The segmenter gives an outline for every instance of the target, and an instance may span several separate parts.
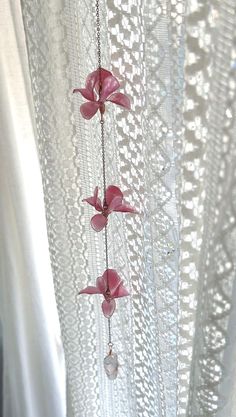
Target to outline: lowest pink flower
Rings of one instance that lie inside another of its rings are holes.
[[[108,318],[111,317],[115,310],[116,306],[115,298],[125,297],[129,295],[129,293],[123,285],[123,282],[116,271],[113,269],[107,269],[102,276],[97,278],[96,286],[89,286],[79,292],[79,294],[99,294],[103,295],[105,299],[102,304],[102,309],[104,316]]]
[[[83,200],[92,206],[98,211],[102,214],[97,214],[92,217],[91,221],[91,225],[95,231],[100,232],[107,224],[108,220],[108,216],[113,212],[124,212],[137,213],[136,209],[132,207],[124,201],[124,197],[123,194],[119,188],[113,185],[107,187],[105,194],[105,198],[103,203],[103,205],[98,197],[98,187],[95,188],[93,196]]]
[[[81,105],[80,109],[82,116],[86,119],[91,119],[96,113],[99,109],[102,115],[105,111],[105,102],[109,101],[119,105],[125,108],[130,109],[130,102],[129,98],[125,95],[115,91],[120,88],[120,84],[118,80],[113,76],[111,72],[106,70],[102,68],[98,69],[87,76],[85,88],[79,89],[74,89],[73,92],[74,93],[80,92],[85,99],[89,100],[88,102]]]

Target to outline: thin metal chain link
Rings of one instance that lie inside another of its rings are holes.
[[[100,32],[100,7],[99,0],[96,0],[96,4],[95,8],[96,12],[96,27],[97,45],[97,50],[98,64],[98,68],[101,68],[101,49]]]
[[[104,201],[105,201],[106,182],[106,165],[105,148],[105,140],[104,123],[105,123],[102,113],[101,116],[100,122],[101,130],[101,140],[102,154],[102,158],[103,176],[103,183]]]
[[[101,67],[102,69],[101,60],[101,40],[100,33],[101,35],[100,26],[100,5],[99,0],[96,0],[95,11],[96,9],[96,27],[97,47],[97,51],[98,65],[100,82],[99,91],[99,96],[100,96],[102,84],[101,79]],[[104,205],[106,205],[106,166],[105,142],[105,136],[104,125],[105,121],[101,112],[100,124],[101,130],[101,137],[102,159],[103,185]],[[107,226],[105,226],[104,231],[104,237],[105,257],[106,269],[108,270],[109,265],[108,250],[108,239]],[[111,339],[111,319],[109,316],[108,321],[108,345],[111,350],[113,345]],[[109,280],[108,282],[108,290],[109,288]]]
[[[111,335],[111,318],[108,318],[108,345],[111,349],[113,345],[111,338],[112,340]]]

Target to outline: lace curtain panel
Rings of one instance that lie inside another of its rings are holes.
[[[105,376],[102,363],[106,352],[107,330],[105,321],[100,311],[100,301],[96,298],[78,297],[78,292],[94,280],[104,269],[103,238],[91,230],[89,224],[91,212],[82,202],[102,180],[101,164],[97,154],[100,144],[96,120],[84,121],[78,110],[82,99],[72,96],[73,87],[83,86],[87,74],[96,68],[96,47],[94,23],[94,2],[86,0],[22,0],[22,9],[28,52],[38,146],[41,166],[52,269],[66,360],[68,384],[68,417],[236,417],[236,368],[235,296],[236,210],[236,153],[235,130],[236,4],[234,0],[125,0],[101,1],[103,65],[125,82],[125,88],[132,100],[132,110],[127,116],[121,108],[111,108],[107,113],[105,127],[107,146],[108,181],[126,190],[127,200],[141,210],[141,216],[131,217],[114,216],[109,231],[109,258],[124,279],[132,296],[121,301],[112,320],[114,344],[120,360],[119,378],[112,384]]]

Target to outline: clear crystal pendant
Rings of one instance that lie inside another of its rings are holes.
[[[110,380],[114,380],[117,378],[118,372],[118,359],[117,354],[110,350],[108,355],[104,358],[104,368],[107,376]]]

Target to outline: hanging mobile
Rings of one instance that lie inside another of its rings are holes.
[[[108,354],[104,360],[104,369],[109,379],[114,380],[118,374],[118,360],[117,355],[113,350],[113,346],[111,334],[111,317],[114,312],[116,307],[116,303],[115,299],[130,295],[129,294],[116,270],[109,268],[108,249],[108,236],[107,232],[108,216],[113,212],[123,212],[138,213],[135,209],[125,202],[122,191],[115,185],[106,186],[106,163],[104,121],[105,106],[108,101],[119,105],[129,110],[130,108],[130,101],[127,96],[117,91],[120,86],[119,81],[114,77],[110,71],[102,68],[101,61],[100,19],[100,7],[99,0],[96,0],[96,27],[97,47],[98,67],[95,71],[88,75],[85,88],[74,89],[73,93],[79,92],[87,101],[80,106],[80,112],[85,119],[91,119],[98,111],[100,118],[101,141],[102,153],[103,193],[103,203],[98,196],[98,187],[95,188],[93,196],[82,200],[93,206],[98,213],[93,216],[91,220],[91,226],[97,233],[103,230],[104,234],[105,264],[106,268],[102,276],[98,277],[96,281],[96,286],[89,286],[79,292],[79,294],[99,294],[103,295],[104,299],[102,303],[102,311],[108,322]]]

